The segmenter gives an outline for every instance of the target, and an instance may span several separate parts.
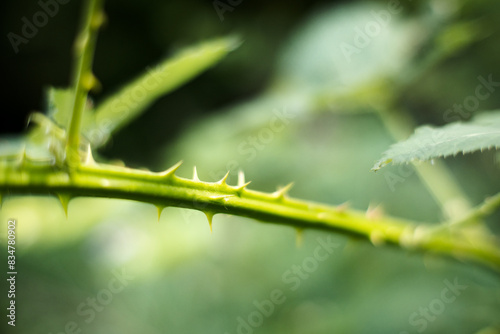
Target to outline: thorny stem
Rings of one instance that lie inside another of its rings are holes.
[[[417,251],[430,251],[458,259],[464,259],[483,264],[500,272],[500,251],[496,239],[487,235],[476,235],[472,238],[459,229],[449,233],[432,233],[436,224],[425,224],[387,216],[372,216],[364,212],[294,199],[287,197],[287,187],[270,194],[247,189],[247,184],[241,182],[236,186],[231,186],[226,183],[226,178],[214,183],[202,182],[195,176],[191,179],[179,178],[175,174],[179,164],[162,173],[154,173],[107,165],[97,165],[89,158],[86,163],[75,168],[71,173],[46,165],[41,166],[28,160],[21,164],[8,164],[0,168],[0,193],[8,192],[12,194],[57,194],[65,206],[71,198],[79,196],[103,197],[134,200],[153,204],[162,209],[167,206],[187,208],[203,211],[210,217],[214,214],[221,213],[247,217],[262,221],[286,225],[300,229],[309,228],[326,230],[370,240],[374,245],[391,244],[406,249]]]
[[[307,228],[322,229],[369,240],[376,246],[387,243],[405,249],[417,251],[430,251],[458,259],[464,259],[483,264],[500,272],[500,248],[494,236],[480,233],[470,236],[462,229],[453,229],[443,233],[435,233],[435,224],[427,224],[386,216],[375,216],[359,211],[289,198],[287,194],[289,186],[270,194],[247,189],[242,177],[237,186],[231,186],[226,183],[227,174],[220,182],[210,183],[200,181],[196,175],[191,180],[175,176],[178,164],[161,174],[95,163],[92,157],[90,147],[83,164],[79,141],[82,116],[89,90],[97,84],[91,69],[98,27],[103,23],[102,0],[89,0],[81,31],[75,44],[74,102],[72,115],[67,136],[65,168],[30,160],[24,153],[20,161],[0,161],[0,194],[56,194],[66,210],[70,199],[79,196],[102,197],[133,200],[152,204],[158,207],[160,212],[167,205],[204,211],[210,221],[214,214],[223,213],[253,218],[261,221],[281,224],[294,227],[300,230]],[[428,170],[422,169],[417,166],[417,170],[437,200],[452,218],[459,216],[455,210],[447,210],[448,203],[457,198],[461,199],[469,206],[465,196],[444,168]],[[411,118],[405,113],[391,114],[379,112],[386,126],[396,139],[401,139],[413,129]],[[500,205],[500,194],[470,213],[463,221],[478,219]]]

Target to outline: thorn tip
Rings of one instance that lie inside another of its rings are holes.
[[[243,191],[251,182],[252,181],[249,181],[245,183],[237,186],[236,189],[239,192]]]
[[[175,176],[175,173],[179,168],[182,164],[183,162],[182,160],[180,161],[168,169],[164,171],[159,173],[159,175],[163,178],[169,178]]]
[[[85,163],[87,165],[94,165],[96,164],[92,153],[91,146],[89,143],[87,146],[87,153]]]
[[[158,222],[160,222],[160,220],[162,212],[165,208],[165,206],[161,205],[155,205],[157,209],[158,213]]]
[[[72,199],[70,195],[64,194],[57,194],[57,196],[61,204],[65,214],[66,218],[68,218],[68,208],[70,200]]]
[[[212,225],[214,213],[212,212],[204,212],[207,218],[209,225],[210,229],[210,233],[212,233]]]
[[[284,187],[281,188],[273,193],[272,196],[277,199],[283,199],[288,193],[294,184],[292,181],[291,183],[290,183]]]
[[[193,171],[193,176],[192,180],[196,182],[200,182],[200,179],[199,179],[196,166],[194,166]]]
[[[384,211],[382,206],[380,205],[375,205],[377,206],[371,205],[369,205],[365,215],[370,220],[377,220],[381,219],[384,215]]]
[[[336,210],[338,213],[342,213],[349,209],[350,205],[351,204],[347,201],[341,204],[336,207]]]
[[[218,180],[218,184],[222,185],[227,184],[227,180],[229,176],[230,172],[229,170],[219,182]]]

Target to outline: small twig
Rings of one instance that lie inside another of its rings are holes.
[[[75,42],[74,48],[75,64],[73,76],[73,84],[74,96],[73,111],[71,116],[67,138],[66,149],[66,162],[69,167],[80,165],[80,156],[79,152],[80,140],[80,132],[82,117],[86,102],[88,93],[92,88],[96,86],[97,82],[91,70],[97,35],[97,31],[104,21],[103,4],[102,0],[91,0],[86,3],[85,14],[81,29]]]
[[[490,215],[497,209],[500,207],[500,193],[496,194],[496,195],[486,198],[484,202],[472,209],[466,216],[461,219],[454,221],[449,224],[450,227],[460,227],[476,223],[482,219]]]

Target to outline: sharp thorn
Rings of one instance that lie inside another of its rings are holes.
[[[349,202],[345,202],[341,204],[336,207],[336,211],[340,213],[344,212],[349,209],[350,206]]]
[[[3,194],[0,193],[0,210],[2,208],[3,202]]]
[[[212,225],[214,213],[210,212],[204,212],[208,220],[209,225],[210,229],[211,234],[212,232]]]
[[[243,171],[241,170],[239,170],[238,175],[238,187],[244,187],[245,185],[245,176]]]
[[[231,171],[228,171],[223,178],[219,181],[218,180],[218,184],[225,185],[223,184],[227,184],[227,180],[229,176],[230,172]]]
[[[94,159],[92,153],[91,145],[89,144],[88,143],[87,149],[87,153],[85,163],[87,165],[94,165],[96,164]]]
[[[160,220],[162,212],[165,208],[165,206],[161,205],[155,205],[157,209],[158,213],[158,222],[160,222]]]
[[[366,217],[371,220],[376,220],[380,219],[384,216],[384,212],[383,208],[379,205],[375,206],[369,205],[369,206],[366,212]]]
[[[196,182],[200,182],[200,180],[197,173],[197,169],[196,166],[194,166],[193,171],[193,176],[192,180]]]
[[[245,189],[251,182],[252,181],[249,181],[245,183],[237,186],[235,189],[239,192]]]
[[[57,194],[57,196],[60,202],[65,213],[66,218],[68,218],[68,208],[70,200],[72,199],[70,195],[64,194]]]
[[[28,118],[26,122],[25,129],[27,129],[32,122],[35,123],[37,122],[33,119],[37,119],[37,116],[38,112],[34,112],[30,114],[29,114]]]
[[[175,173],[179,168],[182,164],[183,162],[182,160],[180,161],[165,171],[159,173],[160,177],[163,178],[169,178],[175,176]]]
[[[289,183],[289,184],[273,193],[272,196],[277,199],[283,199],[287,194],[293,185],[294,184],[293,182]]]

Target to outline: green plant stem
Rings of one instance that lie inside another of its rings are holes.
[[[105,165],[95,165],[90,159],[87,164],[78,166],[71,173],[46,165],[38,166],[28,161],[21,164],[0,166],[0,193],[5,192],[12,194],[55,194],[67,200],[77,196],[106,197],[132,200],[154,204],[161,209],[167,206],[172,206],[199,210],[205,212],[210,218],[213,214],[222,213],[252,218],[262,221],[286,225],[301,229],[310,228],[331,231],[370,240],[374,245],[391,244],[404,249],[419,251],[429,251],[460,259],[465,259],[486,265],[500,272],[500,250],[495,240],[486,235],[476,236],[471,240],[459,231],[443,234],[429,233],[435,225],[419,223],[391,217],[372,217],[364,212],[289,198],[286,194],[287,187],[274,193],[264,193],[247,189],[246,184],[231,186],[223,180],[214,183],[202,182],[195,177],[191,180],[178,177],[174,174],[178,165],[162,173],[155,173]]]
[[[68,167],[79,165],[80,161],[79,147],[80,145],[80,131],[83,113],[87,99],[88,92],[96,85],[96,80],[91,70],[97,35],[97,31],[104,21],[103,4],[102,0],[90,0],[85,2],[86,5],[84,18],[81,29],[74,46],[75,66],[73,76],[73,83],[74,97],[73,110],[68,128],[66,151],[66,159]]]
[[[488,198],[482,203],[473,209],[464,217],[456,221],[451,222],[450,225],[451,227],[466,226],[464,225],[474,224],[485,217],[492,214],[494,211],[500,207],[500,193]]]

